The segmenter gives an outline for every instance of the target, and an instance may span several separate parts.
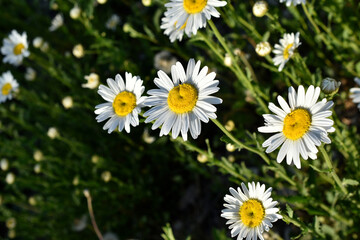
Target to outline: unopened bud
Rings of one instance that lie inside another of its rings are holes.
[[[321,85],[321,90],[326,94],[334,94],[338,91],[341,84],[341,82],[331,78],[326,78],[322,80]]]
[[[268,9],[268,5],[266,1],[258,1],[253,5],[253,9],[252,9],[254,16],[258,17],[262,17],[267,13]]]

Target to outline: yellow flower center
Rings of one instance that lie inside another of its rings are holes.
[[[183,4],[185,11],[189,14],[195,14],[200,12],[204,9],[207,4],[207,0],[184,0]]]
[[[17,44],[14,48],[13,52],[15,55],[19,55],[23,52],[21,51],[26,47],[21,43]]]
[[[293,45],[293,43],[290,44],[284,49],[283,56],[286,61],[290,56],[289,55],[289,51],[290,49]]]
[[[309,129],[311,125],[311,116],[308,110],[302,108],[298,108],[286,115],[284,122],[283,133],[285,137],[292,140],[296,140],[302,137]]]
[[[241,222],[247,227],[254,228],[260,225],[263,220],[265,216],[265,210],[262,203],[259,200],[255,199],[251,199],[244,202],[239,211]]]
[[[196,88],[192,85],[187,83],[176,86],[169,93],[167,101],[168,103],[169,108],[174,112],[178,114],[180,114],[185,113],[190,111],[195,107],[198,97],[198,92]]]
[[[136,106],[136,97],[133,93],[126,91],[122,91],[124,92],[119,93],[114,100],[112,105],[113,105],[114,110],[117,115],[123,117],[127,115],[132,112],[132,111]]]
[[[9,94],[12,88],[12,87],[10,83],[7,83],[3,85],[2,90],[2,95],[4,95],[4,96]]]

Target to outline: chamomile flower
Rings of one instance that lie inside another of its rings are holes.
[[[290,87],[288,93],[289,104],[280,96],[276,97],[281,107],[281,109],[270,102],[269,108],[274,114],[264,114],[265,126],[257,128],[259,132],[268,133],[277,133],[265,141],[262,146],[267,148],[266,153],[272,152],[281,145],[277,158],[277,162],[282,162],[285,157],[288,165],[293,162],[297,168],[301,169],[300,154],[305,161],[309,158],[316,159],[318,150],[315,146],[320,146],[322,141],[327,144],[332,143],[327,132],[334,132],[333,121],[327,118],[332,115],[331,109],[333,105],[332,101],[327,102],[325,98],[321,101],[317,102],[320,94],[320,88],[311,85],[305,93],[304,86],[299,86],[297,94],[293,87]]]
[[[306,4],[306,0],[280,0],[280,3],[286,2],[286,6],[288,7],[292,4],[295,6],[299,4]]]
[[[12,31],[8,37],[8,38],[3,39],[3,45],[1,49],[1,53],[6,56],[3,59],[3,63],[9,63],[15,66],[19,66],[22,62],[24,57],[27,57],[31,54],[28,50],[27,34],[24,31],[21,36],[16,30],[12,30]]]
[[[13,97],[12,93],[18,90],[19,85],[17,81],[14,78],[10,71],[7,71],[0,76],[0,91],[1,89],[0,96],[0,103],[4,102],[7,100],[11,100]]]
[[[248,189],[244,183],[241,183],[241,190],[239,186],[237,190],[233,188],[228,189],[232,195],[225,195],[224,200],[226,202],[222,211],[221,217],[229,220],[225,224],[230,224],[229,229],[231,229],[231,236],[234,237],[238,235],[237,239],[239,240],[245,238],[248,240],[256,240],[257,238],[264,240],[262,235],[264,231],[268,231],[273,226],[271,222],[275,222],[279,219],[282,219],[282,216],[278,214],[279,209],[275,207],[278,203],[271,198],[272,187],[266,189],[264,184],[263,184],[253,182],[248,184]]]
[[[105,25],[107,29],[114,30],[116,30],[117,26],[121,21],[120,17],[116,14],[113,14],[107,21]]]
[[[191,135],[195,140],[201,132],[201,121],[208,122],[209,118],[214,119],[217,117],[215,113],[217,109],[212,105],[222,103],[222,99],[209,95],[215,93],[220,89],[217,87],[219,80],[214,80],[216,75],[214,72],[208,73],[208,67],[203,67],[200,71],[200,60],[195,65],[195,59],[190,59],[185,73],[183,66],[178,62],[172,66],[171,71],[172,80],[162,70],[158,71],[158,78],[155,78],[154,83],[160,88],[147,91],[150,96],[145,102],[146,106],[154,106],[143,115],[148,118],[144,121],[147,123],[156,120],[152,126],[153,130],[161,126],[160,136],[169,134],[172,129],[172,136],[175,140],[181,132],[183,140],[187,141],[187,132],[190,130]]]
[[[350,91],[351,95],[350,96],[353,100],[354,103],[357,104],[358,109],[360,109],[360,88],[358,87],[353,87],[355,88],[351,88]],[[356,83],[356,84],[360,86],[360,78],[355,77],[354,80]]]
[[[132,74],[125,72],[125,83],[122,77],[118,73],[115,77],[115,81],[109,77],[107,80],[108,87],[100,84],[98,92],[101,97],[108,102],[97,105],[94,113],[98,115],[96,118],[97,122],[102,122],[109,118],[110,118],[103,127],[104,130],[108,130],[109,134],[117,128],[121,132],[125,128],[126,132],[130,133],[130,125],[136,127],[139,123],[138,114],[140,113],[142,105],[145,99],[146,98],[141,96],[145,89],[143,82],[138,76],[132,76]]]
[[[280,39],[280,46],[279,44],[275,44],[275,48],[272,52],[276,55],[273,59],[274,63],[275,66],[279,65],[278,72],[282,71],[285,65],[290,59],[293,55],[295,50],[296,49],[301,45],[300,38],[299,39],[300,34],[298,31],[295,35],[294,33],[288,34],[290,33],[285,33],[282,39]]]
[[[196,35],[198,29],[206,27],[206,21],[211,19],[211,16],[216,17],[220,17],[220,13],[216,9],[216,7],[224,7],[227,3],[226,1],[212,0],[170,0],[170,2],[166,4],[167,10],[165,13],[165,17],[169,19],[167,24],[175,26],[176,29],[184,28],[186,34],[189,36],[192,34]]]
[[[168,17],[164,17],[163,16],[162,21],[160,28],[163,29],[165,29],[164,34],[168,36],[169,36],[170,41],[173,42],[176,40],[177,40],[181,41],[183,37],[185,30],[185,28],[186,24],[185,24],[179,28],[176,27],[175,24],[171,23],[170,22],[171,19]],[[192,34],[190,33],[189,32],[188,37],[191,37]]]

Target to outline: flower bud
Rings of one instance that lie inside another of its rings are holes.
[[[326,94],[334,94],[338,91],[341,84],[341,82],[331,78],[326,78],[322,80],[321,85],[321,90]]]
[[[268,5],[266,1],[258,1],[253,5],[253,9],[252,9],[254,16],[258,17],[262,17],[267,13],[268,9]]]
[[[261,42],[257,44],[255,50],[258,55],[264,57],[269,54],[270,54],[271,50],[271,45],[267,42]]]

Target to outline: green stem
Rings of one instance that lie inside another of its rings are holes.
[[[228,131],[226,129],[217,119],[211,119],[224,134],[231,139],[234,143],[242,148],[243,148],[260,156],[268,165],[270,164],[270,160],[269,159],[264,153],[260,151],[255,148],[248,146],[244,144],[238,140]]]
[[[226,43],[225,40],[218,30],[214,23],[210,19],[208,22],[215,35],[222,46],[229,55],[231,58],[234,65],[235,70],[234,72],[244,87],[248,89],[253,95],[256,99],[260,106],[264,112],[268,112],[268,109],[266,105],[256,92],[249,80],[240,68],[232,52]]]
[[[330,170],[330,172],[333,178],[336,183],[340,188],[345,195],[349,194],[348,193],[348,192],[344,186],[342,184],[340,179],[337,175],[333,167],[331,160],[323,146],[320,146],[319,148],[323,156],[326,163]]]
[[[331,45],[321,33],[320,29],[319,28],[312,17],[307,8],[306,4],[302,4],[302,7],[304,12],[311,24],[315,30],[316,34],[319,35],[322,40],[327,46],[331,46]]]

